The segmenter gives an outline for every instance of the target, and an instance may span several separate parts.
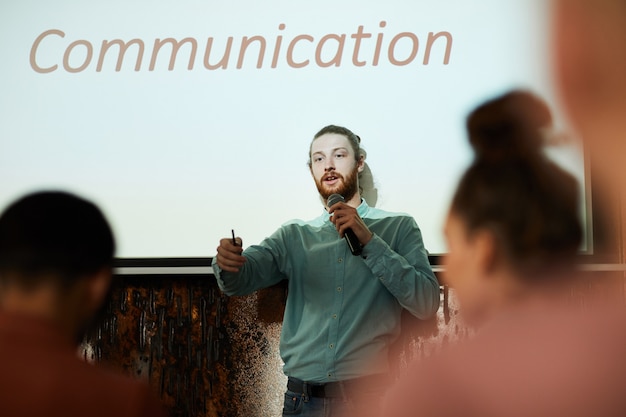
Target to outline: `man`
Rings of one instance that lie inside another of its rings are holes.
[[[288,382],[283,415],[322,416],[340,415],[345,412],[358,414],[376,407],[379,399],[389,383],[388,347],[397,338],[400,328],[400,315],[403,308],[422,319],[430,318],[439,306],[439,285],[430,267],[419,229],[413,218],[406,215],[392,214],[370,207],[361,197],[358,176],[365,168],[365,159],[358,137],[347,128],[331,125],[319,130],[310,145],[309,168],[326,209],[321,216],[309,222],[295,221],[286,224],[260,244],[243,250],[240,239],[225,238],[221,240],[212,264],[219,286],[227,295],[243,295],[288,279],[288,293],[281,337],[280,349]],[[357,256],[352,254],[343,237],[352,232],[363,252]],[[328,206],[329,196],[340,194],[344,200]]]
[[[581,416],[626,416],[626,399],[623,392],[626,382],[626,313],[621,289],[620,303],[589,304],[584,312],[579,311],[579,304],[572,308],[528,309],[524,315],[501,317],[500,327],[487,329],[473,341],[443,356],[415,367],[410,374],[393,388],[384,408],[385,415],[402,416]],[[553,0],[553,50],[555,79],[566,111],[572,124],[580,135],[591,158],[591,173],[596,181],[594,192],[600,192],[605,198],[612,194],[624,196],[626,169],[626,0]],[[606,224],[623,235],[623,207],[615,212],[594,209],[594,215],[604,215]],[[623,246],[610,248],[623,258]],[[588,279],[605,280],[604,275]]]
[[[28,195],[10,205],[0,217],[0,411],[2,417],[56,416],[165,416],[164,412],[145,384],[110,372],[87,363],[78,357],[78,347],[83,332],[103,303],[111,282],[114,241],[109,225],[98,208],[91,203],[73,195],[61,192],[41,192]]]

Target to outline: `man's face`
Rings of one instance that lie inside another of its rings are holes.
[[[348,139],[344,135],[329,133],[321,136],[314,140],[311,146],[311,172],[321,197],[326,201],[330,195],[336,193],[342,195],[346,201],[350,200],[358,191],[358,174],[363,168],[363,160],[356,161],[355,154]]]

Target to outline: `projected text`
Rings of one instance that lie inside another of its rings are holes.
[[[332,33],[317,37],[308,34],[284,35],[286,26],[283,22],[278,27],[278,34],[271,37],[258,35],[236,39],[232,35],[223,40],[210,37],[205,41],[190,37],[180,39],[170,38],[157,38],[152,41],[135,38],[129,40],[115,39],[96,41],[81,39],[70,40],[62,30],[52,29],[42,32],[33,42],[30,53],[30,67],[38,73],[50,73],[56,71],[75,73],[86,71],[121,71],[125,69],[154,71],[166,67],[170,71],[183,66],[188,70],[200,69],[211,70],[251,67],[259,69],[266,68],[288,67],[297,69],[312,66],[323,68],[351,65],[355,67],[376,66],[383,63],[395,66],[405,66],[413,64],[429,65],[435,56],[438,64],[448,65],[452,55],[453,35],[448,31],[430,32],[421,37],[408,31],[393,34],[385,33],[386,21],[380,21],[378,32],[367,32],[362,24],[352,33]]]

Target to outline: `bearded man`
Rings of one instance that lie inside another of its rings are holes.
[[[213,264],[213,269],[221,290],[228,295],[246,295],[284,280],[288,280],[288,293],[281,334],[280,351],[288,381],[282,415],[321,416],[356,415],[375,410],[391,380],[388,348],[399,336],[401,309],[406,309],[421,320],[435,315],[439,305],[439,284],[430,266],[419,228],[413,218],[407,214],[390,213],[369,206],[363,198],[359,185],[359,174],[365,170],[365,153],[360,146],[360,138],[347,128],[331,125],[323,128],[313,137],[309,152],[309,167],[324,206],[322,216],[307,222],[296,220],[287,223],[259,244],[243,249],[241,238],[221,238]],[[350,234],[351,247],[343,238]]]

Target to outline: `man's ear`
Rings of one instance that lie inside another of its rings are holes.
[[[356,172],[360,173],[364,170],[365,166],[365,156],[362,154],[361,154],[357,162],[357,167],[358,171]]]

